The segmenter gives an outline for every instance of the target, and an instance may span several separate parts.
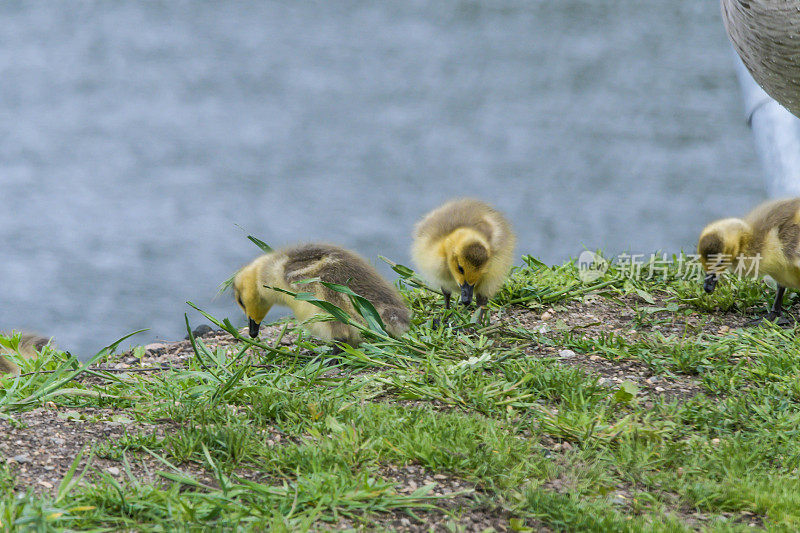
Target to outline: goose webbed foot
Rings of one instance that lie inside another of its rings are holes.
[[[766,320],[782,327],[789,327],[794,325],[796,321],[792,315],[785,314],[781,311],[770,310],[765,316],[756,318],[747,322],[746,326],[761,326]]]
[[[775,315],[771,312],[764,316],[747,321],[746,326],[751,326],[751,327],[763,325],[765,321],[771,322],[781,327],[786,327],[793,326],[795,322],[794,322],[793,318],[783,315]]]
[[[761,325],[766,320],[774,323],[782,327],[793,326],[796,321],[790,314],[784,314],[782,306],[784,294],[785,294],[786,288],[778,284],[774,302],[769,312],[763,317],[749,321],[747,325],[752,326]]]
[[[432,328],[437,329],[440,327],[444,327],[453,330],[459,330],[462,326],[455,325],[455,322],[446,318],[434,318],[432,321]]]

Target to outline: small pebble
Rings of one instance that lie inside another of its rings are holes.
[[[20,454],[13,457],[12,456],[12,460],[16,462],[21,464],[24,463],[30,463],[31,461],[30,457],[26,454]]]
[[[203,324],[195,328],[192,332],[193,337],[201,337],[213,331],[211,327],[205,324]],[[185,337],[185,340],[189,340],[189,336],[188,333]]]
[[[574,356],[577,354],[573,351],[568,349],[564,349],[559,351],[558,356],[564,358],[569,358]]]
[[[119,468],[115,467],[110,467],[106,468],[106,470],[108,473],[114,476],[116,476],[120,475],[120,471]]]
[[[41,480],[37,482],[46,488],[51,489],[53,488],[53,484],[49,482]]]
[[[157,351],[158,350],[165,349],[167,344],[163,343],[152,343],[144,346],[144,349],[149,352]]]
[[[730,331],[730,327],[725,325],[724,325],[719,328],[719,332],[723,334],[726,333],[727,333]]]
[[[551,312],[547,311],[541,315],[541,320],[546,321],[552,319],[553,315]]]

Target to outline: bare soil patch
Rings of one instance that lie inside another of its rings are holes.
[[[153,425],[136,423],[122,411],[90,408],[79,410],[70,409],[60,411],[51,407],[37,409],[14,416],[14,421],[0,420],[0,453],[17,474],[18,490],[32,489],[36,492],[49,492],[53,494],[79,452],[85,447],[88,453],[90,446],[120,438],[127,432],[152,434],[161,439],[174,424]],[[98,459],[92,463],[98,468],[112,467],[111,461]],[[112,462],[119,468],[120,463]]]
[[[701,316],[696,314],[684,316],[664,311],[658,311],[648,315],[648,323],[635,321],[636,306],[656,308],[666,305],[666,301],[657,299],[655,304],[649,304],[637,297],[631,295],[615,299],[596,297],[586,301],[572,301],[551,307],[538,314],[527,309],[513,308],[504,319],[510,325],[533,331],[561,333],[570,332],[592,338],[605,334],[616,334],[632,342],[644,334],[659,332],[664,335],[680,338],[695,336],[703,333],[709,335],[725,335],[745,325],[749,319],[734,313]],[[702,384],[691,376],[679,374],[661,375],[655,373],[644,363],[633,358],[610,360],[596,354],[583,354],[562,346],[531,345],[526,351],[529,356],[555,358],[560,364],[580,367],[588,373],[599,376],[599,384],[615,389],[625,382],[633,382],[639,389],[643,397],[659,397],[669,400],[683,400],[703,392]]]
[[[674,335],[678,337],[695,336],[704,333],[710,335],[726,334],[734,329],[744,327],[752,318],[731,312],[708,314],[693,313],[686,315],[664,310],[670,302],[664,295],[656,293],[652,304],[635,295],[629,295],[613,298],[591,295],[580,301],[567,301],[546,308],[540,312],[520,307],[511,308],[507,315],[513,323],[517,322],[527,329],[544,332],[558,330],[572,331],[586,336],[595,338],[604,333],[614,333],[630,339],[645,333],[660,333],[666,336]]]
[[[58,487],[77,455],[85,448],[84,456],[79,465],[78,473],[84,468],[92,446],[107,443],[114,444],[126,435],[141,435],[152,436],[159,440],[179,428],[180,424],[170,421],[164,421],[157,424],[145,424],[133,421],[124,410],[88,408],[74,409],[57,409],[52,406],[15,415],[13,421],[0,420],[0,454],[16,474],[16,489],[23,492],[31,489],[37,493],[48,493],[55,495]],[[166,483],[158,471],[171,471],[170,467],[143,451],[126,454],[132,476],[140,483]],[[97,480],[104,472],[124,484],[129,479],[123,462],[105,457],[93,456],[85,480]],[[200,482],[213,487],[218,485],[212,472],[204,470],[190,461],[177,465],[181,472],[188,474]],[[280,431],[273,429],[264,436],[266,442],[279,445],[283,437]],[[256,479],[259,475],[246,469],[237,469],[234,473],[243,478]]]

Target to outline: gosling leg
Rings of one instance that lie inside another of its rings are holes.
[[[444,297],[444,304],[445,310],[450,310],[451,294],[453,294],[442,287],[441,290]],[[442,320],[438,319],[433,319],[432,324],[433,328],[438,328],[441,323],[442,325]],[[448,325],[446,321],[444,325]]]
[[[783,315],[782,302],[786,288],[778,284],[777,287],[776,296],[772,307],[770,311],[765,318],[768,320],[775,320]]]
[[[782,302],[786,289],[784,286],[778,285],[774,302],[768,313],[763,317],[749,322],[748,325],[759,325],[765,320],[773,322],[779,325],[790,325],[792,321],[785,317],[782,308]]]
[[[344,338],[333,338],[332,350],[331,355],[338,361],[338,356],[344,352],[340,345],[342,343],[348,343],[348,339]]]
[[[484,295],[476,295],[476,303],[479,308],[479,313],[477,319],[477,324],[482,324],[484,316],[486,312],[486,306],[488,302],[488,297]]]

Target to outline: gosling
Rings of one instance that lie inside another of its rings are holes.
[[[445,308],[449,310],[452,293],[460,290],[460,302],[464,305],[470,305],[474,293],[479,312],[478,321],[482,319],[488,300],[498,291],[505,281],[511,268],[516,238],[509,222],[502,214],[484,202],[475,199],[465,198],[450,201],[428,213],[415,226],[413,243],[411,250],[412,257],[420,272],[433,283],[441,288],[444,298]]]
[[[288,247],[262,255],[240,270],[233,278],[233,294],[237,302],[249,319],[249,333],[252,338],[257,338],[262,320],[274,304],[290,307],[298,321],[305,322],[316,315],[325,314],[323,310],[307,302],[296,300],[290,295],[268,288],[273,287],[294,292],[312,292],[316,298],[335,304],[356,321],[363,323],[363,319],[355,310],[348,296],[328,288],[318,282],[297,283],[315,277],[324,282],[347,285],[352,291],[370,301],[379,314],[389,334],[399,338],[410,327],[410,313],[396,289],[387,281],[364,259],[355,253],[334,245],[314,243]],[[336,321],[319,321],[306,324],[306,329],[314,335],[325,340],[343,342],[356,346],[363,340],[360,331],[355,327]]]
[[[28,360],[37,356],[44,346],[50,343],[50,339],[29,333],[22,333],[18,347],[18,353]],[[6,356],[13,352],[9,349],[4,347],[0,347],[0,375],[7,374],[18,375],[20,370],[19,366]]]
[[[766,202],[758,206],[743,219],[728,218],[712,222],[701,233],[698,244],[698,253],[705,272],[704,292],[713,293],[719,277],[726,269],[746,274],[760,275],[768,274],[777,282],[777,290],[775,300],[768,314],[760,320],[774,321],[783,315],[782,302],[786,288],[800,289],[800,197]]]

